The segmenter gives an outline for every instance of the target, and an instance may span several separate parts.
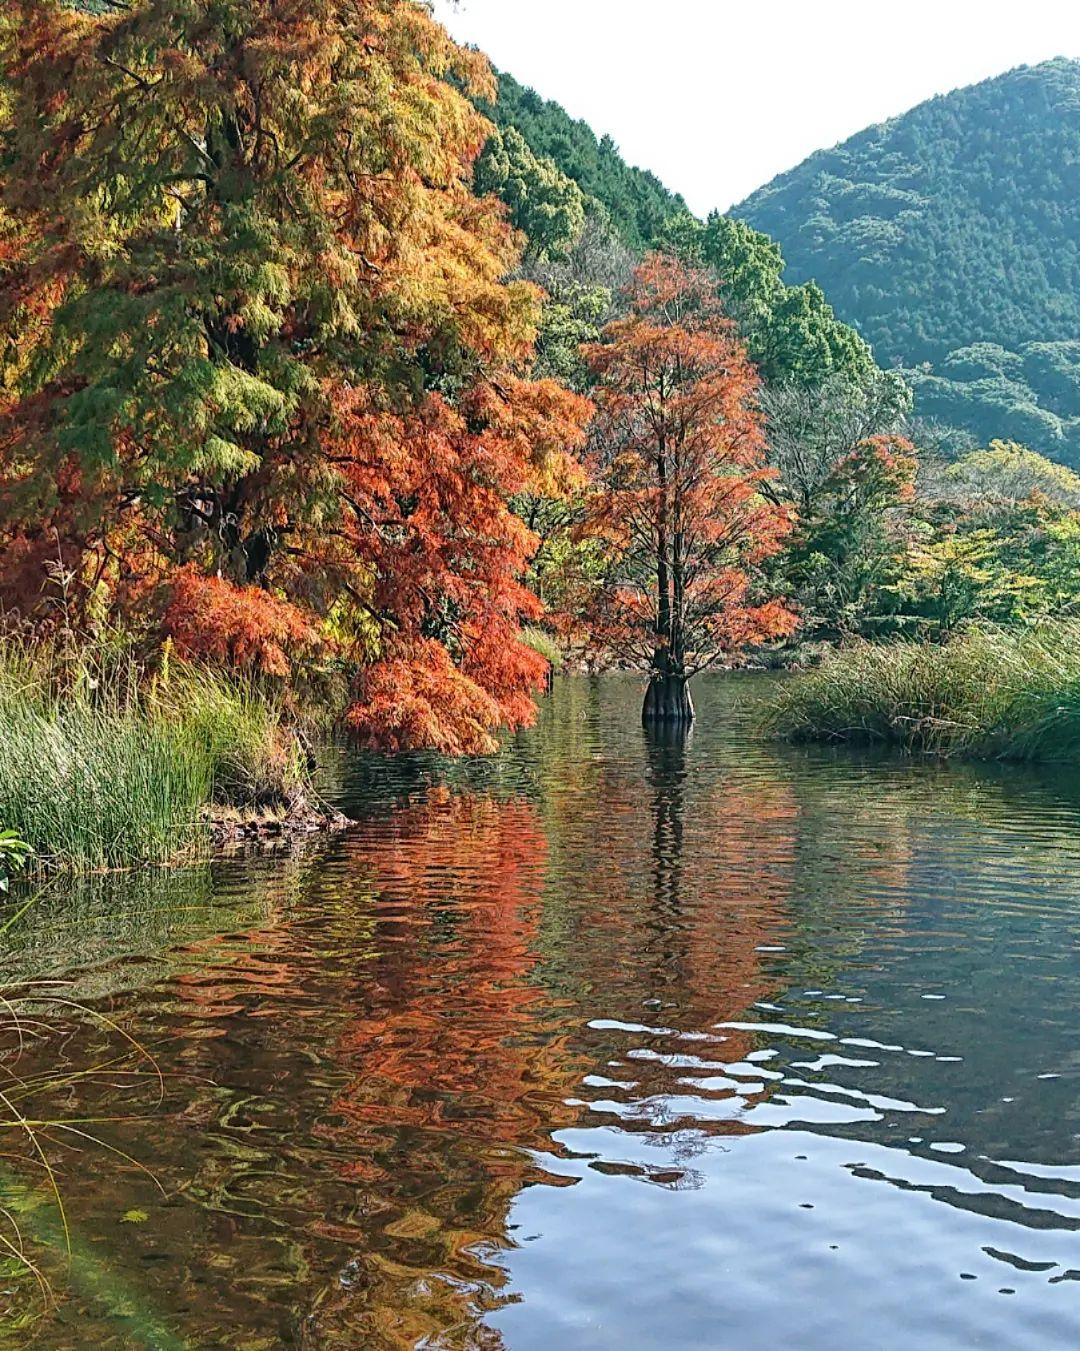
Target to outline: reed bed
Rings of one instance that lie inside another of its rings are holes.
[[[861,642],[837,650],[817,667],[790,679],[763,717],[766,731],[789,740],[895,745],[912,752],[1027,761],[1080,762],[1080,620],[1060,620],[1024,630],[972,629],[941,646],[907,640],[880,644]]]
[[[13,831],[31,847],[33,867],[89,871],[169,860],[199,841],[211,803],[261,809],[288,802],[302,791],[305,772],[299,749],[272,698],[252,685],[239,684],[205,669],[174,666],[149,679],[133,664],[83,656],[73,660],[49,647],[7,644],[0,654],[0,826]]]

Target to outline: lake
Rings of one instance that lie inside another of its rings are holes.
[[[330,791],[359,825],[299,856],[220,860],[166,873],[99,879],[46,899],[8,938],[5,980],[51,979],[98,1018],[51,1006],[51,1035],[28,1043],[16,1068],[25,1082],[47,1067],[69,1076],[36,1110],[69,1121],[50,1147],[71,1235],[72,1264],[47,1263],[58,1306],[35,1326],[35,1346],[604,1349],[1070,1348],[1080,1344],[1080,1177],[1077,1012],[1080,1007],[1080,775],[769,746],[752,736],[753,711],[771,677],[714,676],[697,686],[698,722],[687,742],[649,738],[638,724],[639,680],[561,678],[534,728],[487,762],[337,756]],[[61,1221],[38,1172],[9,1158],[0,1169],[0,1198],[27,1234],[61,1247]]]

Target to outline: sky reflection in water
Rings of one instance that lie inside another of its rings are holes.
[[[698,724],[688,745],[648,739],[637,725],[638,684],[627,679],[561,681],[538,726],[491,761],[451,766],[428,760],[342,762],[338,791],[361,825],[305,859],[221,863],[167,877],[97,883],[59,902],[10,955],[11,972],[72,975],[75,989],[153,1048],[168,1083],[164,1108],[101,1133],[152,1167],[167,1199],[141,1173],[91,1153],[64,1157],[63,1185],[78,1245],[69,1294],[38,1331],[38,1345],[602,1348],[1071,1347],[1080,1341],[1080,1169],[1076,1096],[1080,781],[1077,776],[785,751],[753,743],[745,722],[762,680],[718,677],[701,685]],[[76,1068],[110,1049],[107,1031],[81,1028],[63,1052]],[[11,1175],[1,1187],[45,1233],[48,1211]],[[103,1110],[104,1089],[73,1089],[81,1114]]]

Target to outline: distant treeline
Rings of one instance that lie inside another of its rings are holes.
[[[535,90],[522,86],[510,74],[498,73],[499,88],[496,103],[480,105],[500,129],[514,128],[522,135],[535,155],[552,159],[565,175],[578,185],[584,194],[604,206],[623,239],[630,247],[641,248],[653,243],[669,216],[686,208],[683,198],[667,189],[655,174],[626,164],[610,134],[598,138],[586,122],[573,119],[559,104],[542,98]]]

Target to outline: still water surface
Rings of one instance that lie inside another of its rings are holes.
[[[536,728],[487,762],[345,760],[335,789],[359,827],[302,858],[225,861],[165,876],[98,883],[53,905],[7,954],[10,973],[57,976],[152,1051],[166,1084],[161,1107],[146,1073],[78,1080],[63,1099],[70,1116],[115,1115],[118,1099],[140,1119],[95,1125],[96,1134],[153,1170],[154,1179],[96,1147],[67,1155],[62,1176],[75,1256],[58,1311],[37,1326],[36,1346],[605,1349],[1067,1348],[1080,1344],[1080,1169],[1076,1027],[1080,996],[1080,777],[986,767],[957,767],[756,745],[745,724],[763,679],[720,676],[700,684],[698,724],[688,744],[652,742],[636,724],[640,687],[632,679],[562,680]],[[82,1069],[125,1051],[111,1028],[74,1026],[62,1062]],[[9,1171],[0,1190],[45,1234],[50,1214]]]

